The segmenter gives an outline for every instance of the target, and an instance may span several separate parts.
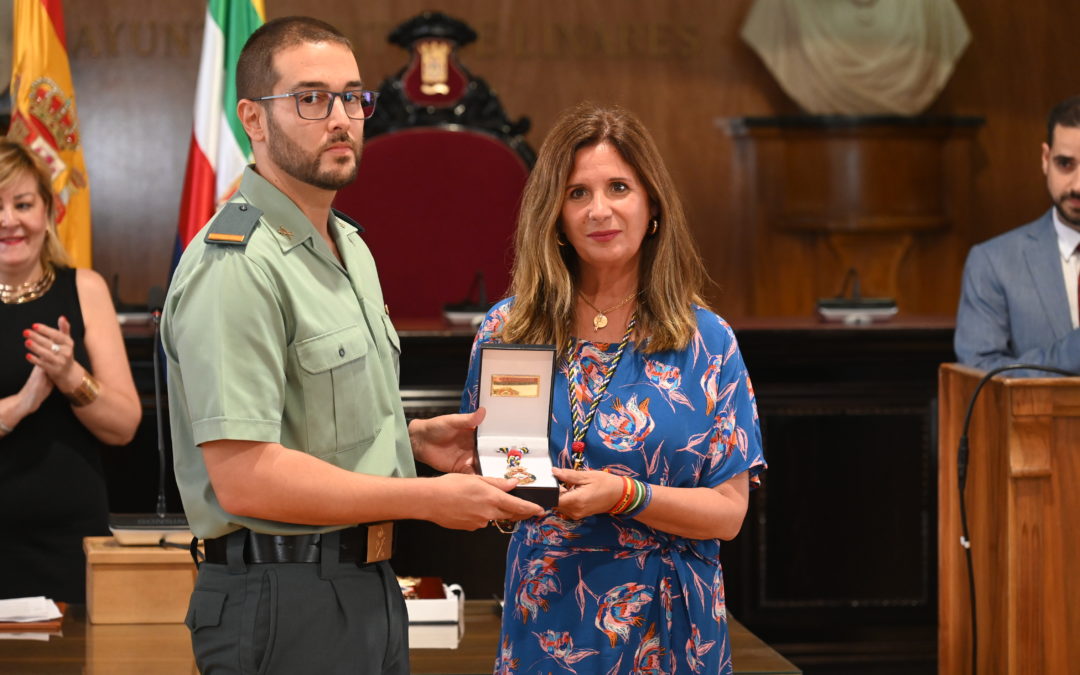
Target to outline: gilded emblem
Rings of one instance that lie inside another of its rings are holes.
[[[421,58],[421,92],[427,95],[446,95],[451,92],[448,83],[448,63],[451,47],[450,42],[439,40],[429,40],[419,44],[417,48]]]

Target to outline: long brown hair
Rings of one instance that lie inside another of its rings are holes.
[[[52,189],[51,175],[40,158],[34,153],[21,144],[6,137],[0,137],[0,188],[6,188],[12,183],[28,175],[34,179],[39,196],[44,203],[47,223],[45,238],[40,257],[43,266],[70,266],[70,260],[56,232],[55,213],[55,199]]]
[[[578,281],[578,257],[572,246],[557,244],[566,184],[579,150],[605,142],[611,145],[636,172],[648,194],[651,209],[659,224],[655,235],[647,234],[641,246],[636,334],[648,336],[647,343],[637,340],[637,349],[646,353],[686,348],[697,326],[692,304],[705,305],[702,295],[707,274],[692,239],[677,190],[649,132],[634,114],[618,106],[607,107],[585,101],[563,113],[542,144],[536,164],[525,186],[515,237],[515,257],[509,294],[516,296],[502,335],[504,341],[537,344],[554,344],[562,353],[571,338]]]

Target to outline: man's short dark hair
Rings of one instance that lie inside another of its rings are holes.
[[[302,44],[328,42],[340,43],[352,50],[352,43],[338,30],[326,22],[310,17],[292,16],[271,20],[260,27],[248,38],[238,58],[236,74],[237,99],[250,99],[273,94],[272,89],[280,76],[274,69],[273,58],[277,52]]]
[[[1075,128],[1080,127],[1080,95],[1069,98],[1056,105],[1052,110],[1048,119],[1047,136],[1047,143],[1052,148],[1054,139],[1054,130],[1059,125],[1064,127]]]

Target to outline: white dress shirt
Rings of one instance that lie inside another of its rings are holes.
[[[1072,325],[1074,329],[1080,327],[1080,312],[1078,312],[1078,285],[1080,277],[1080,231],[1066,224],[1062,221],[1056,207],[1053,212],[1053,220],[1058,239],[1063,275],[1069,303]]]

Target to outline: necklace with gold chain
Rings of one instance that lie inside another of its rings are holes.
[[[591,308],[597,312],[592,321],[595,330],[600,330],[608,325],[608,319],[606,315],[610,312],[620,308],[637,296],[640,291],[635,291],[615,305],[604,310],[600,309],[590,302],[583,294],[579,292],[581,299]]]
[[[0,284],[0,301],[4,304],[22,304],[39,298],[49,290],[55,280],[55,272],[52,265],[46,265],[44,275],[36,281],[15,285]]]

